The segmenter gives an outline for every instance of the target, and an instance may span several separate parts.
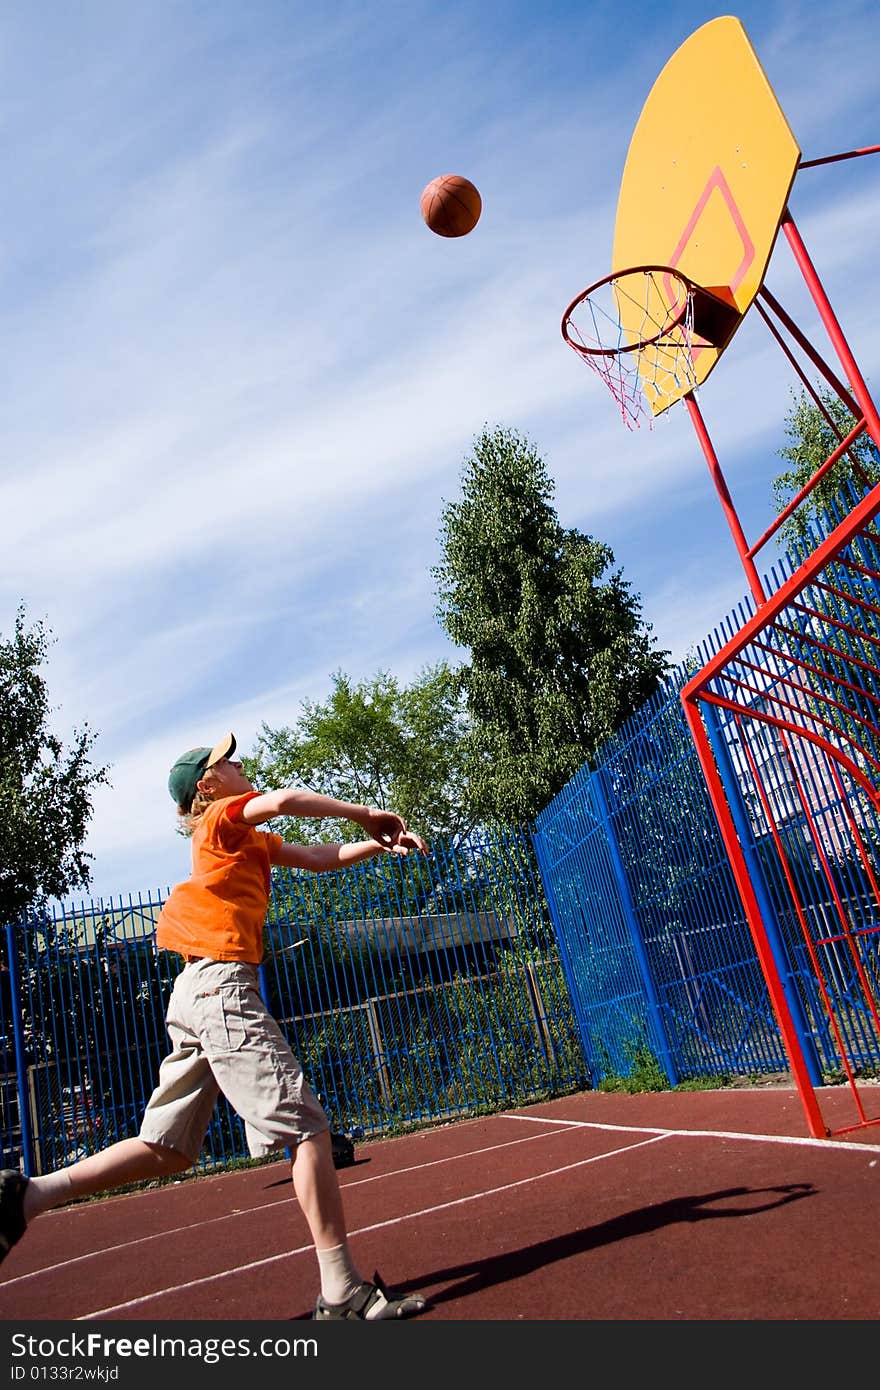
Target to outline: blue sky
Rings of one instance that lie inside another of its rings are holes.
[[[736,603],[747,587],[684,408],[668,412],[652,431],[626,432],[610,398],[560,338],[560,314],[577,291],[609,270],[617,190],[631,135],[651,85],[676,47],[722,9],[696,4],[408,3],[84,3],[7,6],[0,15],[3,223],[0,238],[1,347],[5,379],[0,486],[5,537],[0,572],[0,630],[8,637],[20,602],[56,635],[46,671],[59,735],[87,722],[99,735],[94,759],[111,764],[111,787],[98,792],[89,837],[95,897],[162,889],[188,874],[189,847],[175,832],[166,770],[180,751],[234,729],[245,752],[263,724],[293,723],[304,699],[324,699],[335,669],[362,680],[385,668],[407,682],[428,662],[459,659],[436,622],[432,581],[442,505],[457,496],[463,460],[483,426],[506,425],[529,437],[548,462],[560,521],[609,543],[661,645],[680,660]],[[733,10],[744,24],[806,159],[880,142],[877,90],[880,20],[876,3],[747,2]],[[876,231],[880,218],[880,156],[800,173],[789,204],[870,386],[878,374]],[[749,317],[701,394],[701,406],[750,539],[768,525],[792,375],[760,323]],[[481,190],[484,214],[472,235],[451,241],[431,235],[418,214],[422,186],[439,172],[465,173]],[[766,282],[809,332],[815,321],[786,248],[777,245]]]

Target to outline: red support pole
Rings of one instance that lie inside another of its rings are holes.
[[[751,591],[759,606],[765,602],[766,597],[750,553],[749,548],[701,413],[692,391],[684,397],[692,422],[705,456],[713,482],[734,540],[735,545],[747,577]]]
[[[856,403],[842,383],[814,346],[805,336],[791,317],[766,287],[762,283],[755,302],[759,312],[806,387],[816,398],[808,381],[804,380],[803,375],[790,350],[760,301],[764,299],[816,368],[836,393],[855,419],[860,419],[860,413]],[[819,400],[816,404],[824,411]]]
[[[811,160],[801,161],[798,166],[800,170],[872,154],[880,153],[880,145],[874,145]]]
[[[874,403],[798,231],[790,212],[786,208],[781,225],[843,369],[875,445],[880,449],[880,415]]]
[[[852,430],[783,509],[759,539],[748,550],[749,557],[756,555],[812,490],[856,440],[865,428],[865,420],[861,417]]]
[[[823,1120],[785,994],[785,989],[770,946],[747,865],[699,710],[694,702],[682,699],[684,710],[740,896],[788,1056],[811,1136],[815,1138],[826,1138],[829,1132]]]

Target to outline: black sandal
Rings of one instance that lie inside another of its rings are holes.
[[[365,1282],[342,1304],[329,1304],[319,1295],[313,1320],[333,1320],[344,1319],[367,1320],[383,1320],[415,1316],[426,1308],[426,1299],[420,1295],[402,1293],[385,1287],[378,1273],[374,1273],[372,1282]]]

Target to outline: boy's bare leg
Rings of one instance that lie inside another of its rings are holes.
[[[360,1289],[364,1281],[352,1258],[348,1243],[341,1193],[332,1154],[332,1145],[329,1130],[298,1143],[292,1162],[292,1176],[295,1193],[314,1241],[319,1266],[322,1296],[332,1304],[342,1304]]]
[[[298,1144],[292,1163],[292,1176],[295,1193],[308,1225],[317,1250],[338,1247],[346,1242],[347,1234],[341,1193],[332,1156],[332,1149],[329,1131],[324,1131]]]
[[[134,1182],[172,1175],[191,1167],[192,1160],[172,1148],[145,1142],[136,1137],[119,1142],[96,1154],[81,1160],[57,1172],[32,1178],[24,1191],[24,1214],[27,1222],[41,1212],[71,1200],[92,1195]]]
[[[424,1310],[425,1300],[419,1295],[401,1294],[386,1288],[375,1273],[372,1282],[365,1281],[355,1265],[349,1250],[342,1198],[333,1158],[330,1131],[325,1131],[298,1144],[292,1164],[292,1175],[295,1192],[314,1240],[321,1277],[321,1294],[315,1316],[320,1318],[335,1317],[358,1318],[367,1320],[406,1317]]]

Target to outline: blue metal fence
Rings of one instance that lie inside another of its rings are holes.
[[[653,698],[604,749],[594,771],[584,768],[538,817],[534,839],[594,1085],[610,1075],[627,1076],[645,1048],[660,1063],[671,1083],[702,1075],[744,1074],[783,1070],[787,1064],[766,989],[683,714],[679,693],[686,671]]]
[[[588,1084],[582,1047],[526,830],[512,830],[435,843],[431,857],[383,858],[347,871],[316,876],[275,870],[261,975],[263,992],[338,1129],[376,1134],[557,1094]],[[33,1173],[50,1170],[136,1132],[166,1046],[164,1007],[179,960],[154,949],[154,926],[163,897],[149,894],[125,901],[82,904],[77,910],[58,906],[6,929],[0,940],[0,1035],[5,1040],[0,1085],[0,1163]],[[206,1170],[247,1156],[243,1124],[221,1099],[200,1160]]]
[[[789,1064],[683,710],[679,692],[694,670],[684,666],[603,748],[592,769],[584,767],[536,819],[535,847],[593,1082],[631,1073],[639,1056],[654,1058],[672,1084],[695,1077],[772,1073],[787,1070]],[[803,808],[785,805],[786,787],[782,775],[772,789],[784,835],[790,883],[785,879],[733,722],[723,711],[705,710],[710,739],[768,936],[785,984],[813,1085],[840,1072],[843,1033],[849,1058],[870,1075],[880,1070],[880,1042],[864,993],[880,981],[875,883],[840,828],[846,824],[843,791],[805,750],[797,755],[799,777],[809,799],[812,823],[807,829]],[[747,602],[706,641],[692,668],[699,666],[741,628],[750,611]],[[851,787],[848,795],[867,842],[880,847],[880,818]],[[804,947],[803,918],[832,937],[824,951],[821,981]],[[851,955],[833,943],[841,913],[851,921],[862,949],[861,978]],[[768,577],[777,590],[790,575],[795,562],[784,561]],[[767,664],[767,681],[775,679],[773,662],[756,650],[751,657]],[[768,730],[765,765],[780,755]]]

